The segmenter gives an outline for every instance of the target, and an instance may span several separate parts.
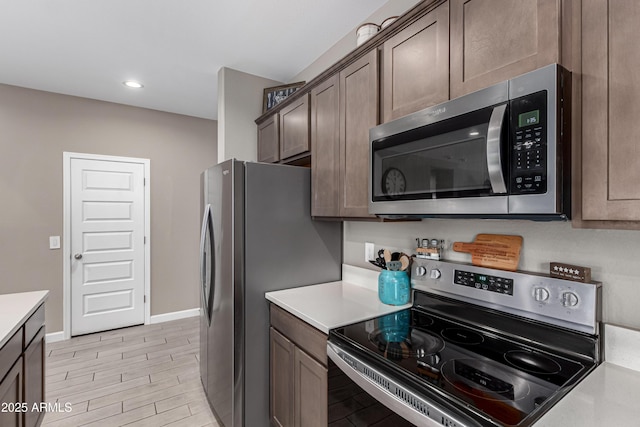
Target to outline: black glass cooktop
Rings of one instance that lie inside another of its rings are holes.
[[[541,406],[547,406],[557,400],[563,389],[573,384],[595,366],[586,359],[551,352],[547,349],[538,348],[529,343],[501,335],[493,329],[486,329],[446,318],[437,313],[414,308],[334,330],[330,334],[330,341],[366,356],[369,361],[387,373],[398,376],[447,398],[462,408],[468,408],[490,418],[498,425],[529,425]],[[516,321],[505,317],[504,322]]]

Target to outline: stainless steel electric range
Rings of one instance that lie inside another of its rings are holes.
[[[531,273],[502,271],[455,263],[416,258],[412,267],[412,285],[415,290],[413,308],[389,315],[332,330],[328,342],[328,356],[351,380],[375,399],[412,424],[419,426],[529,426],[599,364],[601,359],[600,338],[601,284],[574,282]]]

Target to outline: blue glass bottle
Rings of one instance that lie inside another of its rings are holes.
[[[388,343],[395,342],[402,342],[408,337],[410,329],[409,330],[410,316],[409,310],[404,310],[402,311],[383,316],[379,320],[378,326],[381,331],[383,339]]]
[[[410,285],[409,278],[406,271],[381,270],[378,280],[378,293],[380,301],[386,304],[393,305],[400,305],[407,304],[410,300]]]

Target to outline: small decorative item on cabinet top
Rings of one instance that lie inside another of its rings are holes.
[[[394,16],[387,18],[382,22],[380,26],[380,30],[381,30],[387,27],[393,23],[398,17],[399,16]]]
[[[305,82],[303,81],[286,85],[273,87],[265,88],[263,94],[263,114],[276,105],[284,100],[305,84]]]
[[[364,23],[357,28],[356,33],[356,47],[361,45],[376,34],[380,28],[377,24],[371,23]]]

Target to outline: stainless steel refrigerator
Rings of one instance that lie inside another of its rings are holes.
[[[269,425],[269,315],[265,292],[318,283],[341,280],[342,226],[340,222],[311,220],[310,169],[299,167],[228,160],[204,171],[202,178],[201,303],[200,364],[202,381],[210,404],[218,420],[226,427],[260,427]]]

